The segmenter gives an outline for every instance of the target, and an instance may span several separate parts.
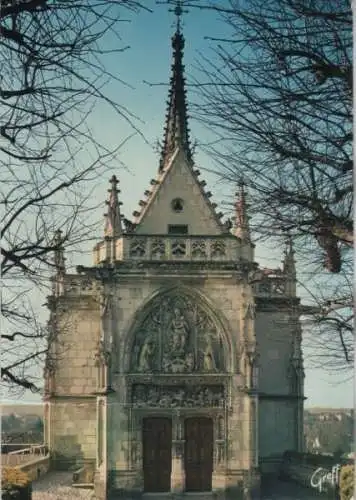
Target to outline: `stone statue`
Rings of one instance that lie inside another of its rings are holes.
[[[219,407],[224,407],[225,405],[225,403],[224,390],[222,389],[214,393],[213,398],[213,405]]]
[[[185,364],[186,371],[191,372],[194,370],[195,361],[194,358],[194,354],[191,352],[190,352],[186,355]]]
[[[168,392],[164,392],[161,396],[160,400],[159,401],[159,405],[162,407],[167,407],[171,406],[172,400],[172,394],[171,394]]]
[[[173,402],[172,406],[178,407],[182,407],[184,406],[185,398],[186,395],[184,389],[182,389],[180,388],[174,395]]]
[[[173,318],[171,322],[170,328],[172,336],[172,346],[174,354],[183,354],[186,347],[187,342],[189,333],[188,325],[183,315],[179,309],[175,307],[173,314]]]
[[[210,407],[212,407],[214,404],[214,400],[213,395],[210,389],[206,388],[205,391],[205,404]]]
[[[205,405],[205,396],[204,391],[202,388],[197,394],[197,405],[200,407],[204,407]]]
[[[207,338],[205,350],[203,354],[203,371],[211,372],[216,371],[216,365],[215,361],[214,352],[211,340],[210,334]]]
[[[144,372],[151,371],[153,367],[154,355],[155,350],[153,342],[149,339],[144,343],[144,344],[141,349],[139,356],[138,363],[138,369],[140,372]]]
[[[148,391],[147,398],[147,402],[148,406],[156,406],[159,400],[159,389],[158,389],[155,387],[150,387]]]

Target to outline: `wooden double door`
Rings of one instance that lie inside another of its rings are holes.
[[[149,492],[170,492],[172,454],[172,421],[168,418],[155,418],[144,418],[143,425],[143,457],[144,491]],[[185,490],[189,492],[210,491],[212,487],[213,455],[213,423],[210,418],[200,417],[198,418],[189,418],[185,420],[185,441],[184,456],[185,478]]]

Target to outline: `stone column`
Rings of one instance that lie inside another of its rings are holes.
[[[225,490],[226,486],[226,449],[227,445],[226,438],[226,421],[225,410],[224,413],[216,415],[214,422],[214,460],[213,465],[212,486],[212,490],[217,493],[221,494]]]
[[[94,481],[94,489],[97,500],[105,500],[107,496],[108,482],[108,473],[107,450],[107,402],[106,398],[99,397],[97,400],[97,446],[96,469]]]
[[[52,403],[51,402],[47,402],[45,403],[44,416],[44,443],[47,447],[50,451],[52,447],[52,410],[51,412],[52,407]]]
[[[185,479],[184,456],[184,442],[185,444],[183,433],[183,422],[179,412],[173,417],[172,448],[172,454],[171,477],[171,492],[178,493],[182,493],[185,488]]]

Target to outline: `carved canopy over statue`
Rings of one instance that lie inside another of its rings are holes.
[[[177,293],[156,297],[152,302],[149,311],[142,323],[136,330],[131,359],[131,373],[148,373],[152,372],[171,373],[191,373],[196,372],[211,373],[226,372],[224,346],[222,334],[213,318],[199,302],[184,294],[176,292]]]

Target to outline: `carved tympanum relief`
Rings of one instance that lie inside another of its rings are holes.
[[[136,373],[170,373],[174,374],[199,372],[208,373],[226,372],[223,339],[221,333],[212,318],[201,306],[189,297],[179,294],[174,294],[167,296],[160,296],[153,301],[150,311],[137,330],[135,334],[131,360],[131,372]]]

